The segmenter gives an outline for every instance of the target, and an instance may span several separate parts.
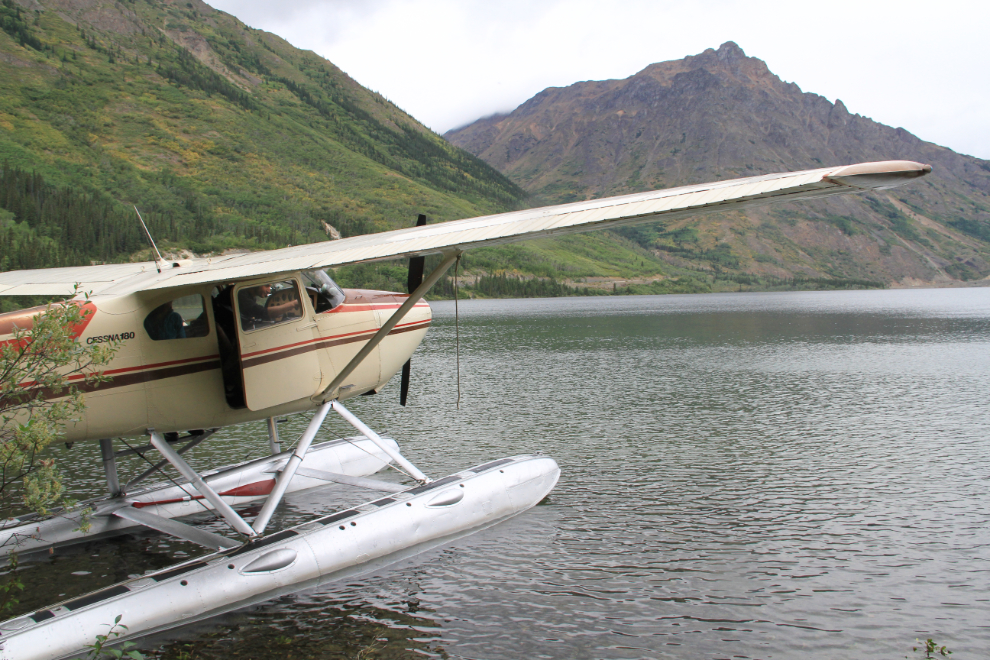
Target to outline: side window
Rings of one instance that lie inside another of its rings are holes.
[[[151,339],[158,341],[162,340],[181,339],[207,336],[210,331],[203,298],[200,294],[195,294],[178,298],[156,307],[144,320],[144,327]]]
[[[241,327],[245,331],[265,327],[298,319],[303,316],[303,309],[298,288],[294,280],[286,280],[240,289],[237,294],[237,304]]]

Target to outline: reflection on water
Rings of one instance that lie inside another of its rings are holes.
[[[556,457],[564,474],[545,505],[493,528],[370,576],[305,592],[144,641],[145,649],[166,658],[359,657],[546,658],[905,657],[915,639],[933,636],[963,657],[981,657],[990,647],[990,493],[990,422],[985,406],[990,385],[990,289],[750,294],[467,302],[461,304],[462,404],[455,410],[453,306],[434,303],[436,323],[413,361],[411,407],[399,408],[397,384],[349,406],[371,426],[395,435],[407,456],[435,477],[495,457],[539,451]],[[24,565],[25,610],[165,565],[198,549],[148,534],[27,559]],[[226,441],[208,443],[194,458],[199,467],[260,455],[267,446],[261,424],[225,430]],[[351,489],[336,487],[292,496],[272,525],[293,524],[317,512],[369,498]],[[98,449],[80,446],[60,452],[78,496],[91,496],[102,489]],[[283,428],[284,439],[299,434],[307,421],[300,415]],[[349,433],[333,419],[323,439]]]
[[[308,593],[283,597],[254,610],[246,610],[215,618],[204,624],[189,626],[146,642],[154,642],[162,658],[189,658],[227,660],[231,658],[303,658],[320,659],[343,658],[366,658],[447,657],[443,649],[440,626],[430,618],[430,611],[418,616],[419,606],[415,599],[410,602],[397,602],[386,597],[385,608],[368,603],[377,595],[367,593],[364,584],[345,586],[332,596]]]

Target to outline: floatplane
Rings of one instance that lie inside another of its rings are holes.
[[[86,308],[85,323],[75,330],[80,343],[116,342],[118,350],[104,373],[110,380],[83,387],[86,407],[79,420],[65,429],[65,442],[99,441],[108,495],[83,503],[91,512],[89,530],[80,532],[80,509],[9,520],[0,525],[0,552],[45,550],[61,545],[145,528],[204,546],[202,556],[0,623],[0,660],[65,657],[80,652],[105,625],[121,615],[128,632],[119,641],[181,625],[290,592],[369,571],[517,515],[548,496],[561,473],[554,459],[534,454],[500,458],[433,480],[403,456],[396,441],[373,431],[343,405],[347,399],[380,390],[400,369],[403,405],[409,382],[409,361],[431,324],[431,309],[422,298],[467,249],[788,201],[891,188],[928,174],[932,167],[908,161],[885,161],[745,178],[486,216],[255,253],[182,260],[49,269],[0,273],[0,295],[71,295],[73,291],[91,292],[73,302]],[[196,472],[182,456],[227,425],[267,420],[270,453],[260,459],[203,472]],[[269,532],[269,521],[287,493],[334,483],[380,492],[366,504],[327,513],[287,529]],[[339,288],[326,270],[340,265],[410,258],[409,294]],[[315,411],[293,448],[282,450],[276,421],[280,416]],[[126,453],[150,453],[160,460],[125,482],[118,474],[116,460]],[[356,436],[313,444],[328,414],[339,415],[356,429]],[[44,307],[0,315],[0,342],[15,326],[27,328]],[[202,511],[213,511],[230,527],[227,535],[206,530],[187,517]],[[372,476],[390,464],[408,476],[408,486]],[[182,476],[159,484],[144,485],[168,463]],[[424,277],[425,256],[440,254],[440,263]],[[243,509],[254,502],[253,520]]]

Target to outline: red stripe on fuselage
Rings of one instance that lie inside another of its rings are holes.
[[[0,314],[0,335],[14,334],[13,326],[16,325],[20,329],[26,331],[33,330],[34,318],[44,314],[50,306],[46,305]],[[91,301],[68,301],[64,303],[54,303],[54,305],[67,304],[75,304],[81,308],[81,321],[73,326],[71,335],[74,339],[78,339],[95,316],[98,309]],[[12,339],[0,341],[0,345],[11,345],[16,342]],[[23,339],[17,348],[22,348],[26,343]]]
[[[243,354],[241,359],[248,358],[284,350],[313,343],[329,341],[365,334],[374,335],[380,328],[364,330],[316,338],[304,341],[263,350],[250,353]],[[393,330],[418,325],[430,326],[431,321],[417,321],[403,324],[397,324]]]
[[[320,314],[326,314],[371,311],[378,309],[398,309],[402,303],[390,302],[375,302],[376,299],[408,298],[406,294],[384,292],[347,290],[345,293],[357,295],[348,295],[344,302],[336,308]],[[157,370],[168,371],[179,365],[220,360],[219,354],[208,355],[150,364],[106,370],[103,374],[111,377]],[[242,359],[288,350],[309,344],[323,343],[352,337],[354,341],[359,341],[362,334],[373,335],[379,328],[321,337],[242,355]],[[98,310],[91,301],[82,305],[85,311],[83,323],[74,328],[74,336],[78,338],[88,325]],[[396,325],[390,333],[413,330],[417,326],[429,327],[431,321],[419,321]],[[89,374],[75,374],[68,377],[68,381],[74,385],[87,378]],[[346,300],[363,297],[372,298],[370,303],[353,303]],[[18,388],[32,388],[39,384],[35,381],[19,383]],[[115,386],[111,382],[103,383],[92,389],[102,389]],[[425,301],[418,301],[414,307],[430,307]],[[149,373],[147,380],[154,379],[154,373]],[[210,369],[219,368],[216,364]]]
[[[178,360],[131,367],[107,370],[102,373],[108,376],[120,375],[169,367],[173,367],[179,365],[219,359],[219,354],[203,356]],[[88,377],[88,374],[75,374],[68,377],[69,382],[78,382]],[[32,381],[19,384],[19,387],[25,388],[37,385],[37,381]]]
[[[402,303],[349,303],[345,302],[332,310],[320,313],[322,314],[330,314],[354,312],[369,311],[388,309],[398,309]],[[422,302],[418,302],[412,308],[418,308],[429,307],[428,303]]]
[[[91,387],[82,386],[84,391],[94,391],[98,389],[107,389],[160,379],[180,376],[220,368],[219,355],[212,355],[111,370],[103,372],[111,377],[111,381],[97,384]],[[352,341],[361,341],[366,338],[370,339],[378,329],[368,330],[329,336],[278,347],[245,355],[241,358],[263,363],[282,359],[277,352],[291,352],[298,351],[299,347],[310,345],[312,351],[324,346],[317,345],[335,342],[348,343]],[[389,334],[396,334],[429,327],[432,321],[420,321],[397,325]],[[22,388],[36,387],[37,382],[26,382],[18,386]],[[84,378],[84,374],[70,377],[74,385]],[[256,366],[245,363],[245,367]],[[117,381],[113,380],[113,376],[118,376]],[[182,365],[188,365],[184,370]],[[261,354],[268,354],[267,358]]]

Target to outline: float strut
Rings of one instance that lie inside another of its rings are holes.
[[[407,488],[402,485],[390,482],[323,471],[304,467],[300,467],[297,471],[297,475],[329,482],[338,483],[366,489],[395,493]]]
[[[128,506],[124,506],[114,511],[111,515],[143,525],[147,527],[181,539],[196,543],[212,550],[220,550],[233,548],[240,545],[240,541],[233,541],[225,537],[170,519],[165,518],[152,514],[146,510]]]
[[[166,460],[161,460],[150,468],[127,483],[124,488],[124,492],[129,492],[132,488],[145,479],[159,472],[169,462]],[[180,455],[193,448],[216,432],[214,428],[192,437],[191,441],[176,451]]]
[[[166,459],[212,504],[217,512],[239,533],[251,537],[256,535],[255,531],[204,481],[194,469],[189,466],[169,444],[160,433],[150,430],[151,443]]]
[[[270,451],[272,455],[275,455],[281,453],[280,443],[277,426],[277,420],[273,417],[267,418],[267,423],[269,438]]]
[[[277,478],[276,483],[253,523],[253,529],[256,534],[262,534],[306,454],[314,438],[322,425],[330,408],[330,402],[320,405],[310,422],[285,466]]]
[[[339,402],[335,400],[331,402],[334,410],[366,437],[374,443],[384,452],[409,473],[411,477],[423,484],[432,481],[417,468],[385,442],[374,432],[349,411]]]
[[[120,496],[121,492],[116,465],[112,439],[108,438],[100,439],[101,453],[105,471],[108,489],[112,497]]]

